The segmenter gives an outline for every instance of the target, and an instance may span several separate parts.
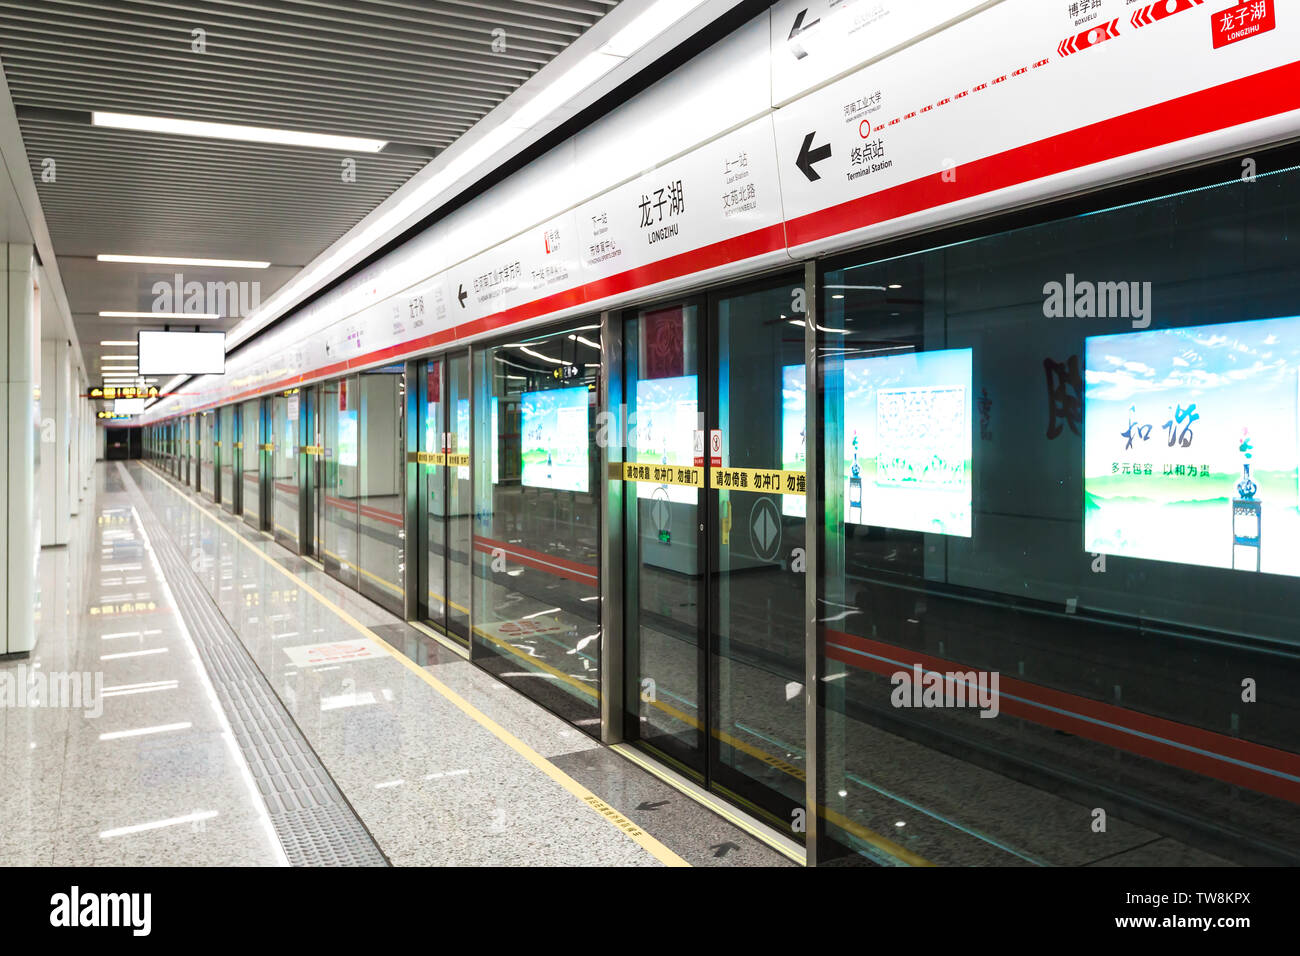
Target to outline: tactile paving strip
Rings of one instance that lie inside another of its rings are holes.
[[[265,803],[273,825],[291,866],[388,866],[388,861],[336,786],[264,676],[143,497],[126,468],[119,464],[125,483],[189,631]]]

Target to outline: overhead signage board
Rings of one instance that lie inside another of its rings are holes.
[[[143,413],[145,409],[145,398],[118,398],[114,400],[113,411],[115,415],[138,415]]]
[[[222,374],[225,370],[225,332],[180,332],[143,330],[138,333],[138,370],[140,375]]]
[[[159,393],[157,386],[136,386],[103,385],[89,389],[88,397],[93,399],[110,400],[140,398],[148,398],[157,397]]]
[[[522,305],[580,285],[582,280],[575,219],[571,211],[524,232],[485,252],[471,258],[447,271],[445,281],[447,308],[451,323],[458,325],[510,310]]]
[[[652,266],[683,254],[694,254],[701,269],[749,258],[746,253],[770,250],[773,242],[739,242],[724,251],[718,244],[780,227],[781,209],[770,121],[766,116],[644,174],[578,207],[577,224],[586,283],[639,270],[637,285],[650,285],[660,273]],[[623,292],[623,283],[609,285],[609,293]],[[602,288],[595,288],[592,298],[601,298]]]
[[[747,273],[786,257],[794,261],[1059,196],[1190,162],[1296,137],[1300,122],[1294,90],[1300,87],[1300,23],[1275,1],[1126,0],[1044,3],[1039,0],[779,0],[769,11],[532,164],[462,206],[240,352],[230,376],[199,379],[145,415],[163,417],[284,388],[529,323],[626,304]],[[694,105],[731,86],[736,93],[708,112]]]
[[[945,28],[958,19],[1004,0],[809,0],[783,0],[773,6],[771,17],[771,74],[773,105],[780,106],[819,85],[904,46],[922,36]]]
[[[1213,50],[1208,7],[1183,0],[1151,5],[1161,18],[1119,0],[1098,0],[1084,16],[1071,16],[1072,5],[1026,0],[1004,1],[818,90],[774,113],[788,244],[795,259],[822,250],[808,244],[833,236],[840,247],[898,230],[898,220],[966,200],[993,206],[984,196],[1004,188],[1025,187],[1024,199],[1049,194],[1052,174],[1075,174],[1092,164],[1161,144],[1180,131],[1188,138],[1269,115],[1280,82],[1266,71],[1293,63],[1300,36],[1300,23],[1256,35],[1250,42]],[[1213,98],[1200,102],[1194,94],[1218,86]],[[943,65],[942,69],[918,69],[919,63]],[[953,219],[947,210],[932,218]],[[1144,118],[1145,106],[1158,112]]]

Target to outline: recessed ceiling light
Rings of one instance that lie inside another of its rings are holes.
[[[110,262],[151,264],[160,264],[238,268],[264,269],[269,267],[270,263],[266,261],[216,259],[160,256],[148,256],[105,254],[100,254],[96,257],[98,261]]]
[[[902,288],[901,284],[890,284],[888,287],[889,289],[894,290],[900,289]]]
[[[220,319],[221,315],[214,313],[190,313],[156,312],[110,311],[99,311],[98,316],[108,318],[143,318],[163,320],[169,320]]]
[[[210,122],[96,111],[92,115],[92,125],[106,127],[190,136],[301,146],[345,151],[377,153],[387,145],[386,141],[367,138]]]

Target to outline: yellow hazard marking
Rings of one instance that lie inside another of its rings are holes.
[[[395,660],[416,675],[452,704],[571,794],[577,798],[665,865],[685,867],[690,864],[643,829],[639,827],[444,684],[407,656],[393,647],[356,619],[309,585],[303,582],[242,536],[235,534],[235,539],[292,582],[299,589],[308,593],[342,620],[389,653]],[[201,514],[207,514],[187,497],[182,495],[184,501]]]
[[[804,496],[806,488],[806,476],[804,472],[762,469],[742,467],[744,468],[715,468],[710,471],[710,487],[717,490],[796,495]]]
[[[445,463],[449,466],[467,466],[471,463],[469,454],[461,453],[448,453],[445,457]]]
[[[656,484],[698,487],[703,487],[703,468],[630,462],[624,462],[622,468],[623,481],[644,482]]]
[[[936,865],[929,860],[830,808],[819,804],[817,810],[820,816],[866,843],[910,866],[927,867]],[[599,693],[593,688],[547,663],[531,656],[475,627],[475,633],[516,657],[529,666],[542,670],[563,681],[588,696],[599,699]],[[712,735],[720,741],[800,781],[806,781],[806,772],[800,767],[789,763],[721,730],[713,730]],[[695,717],[659,700],[645,701],[668,715],[697,729],[703,729],[702,725]],[[240,537],[235,537],[291,579],[292,574]],[[303,588],[341,615],[346,614],[303,583]],[[405,655],[392,651],[404,662],[411,661]],[[198,510],[198,506],[185,497],[190,505]],[[466,609],[453,605],[466,614]]]
[[[426,465],[444,465],[446,457],[443,453],[419,451],[421,452],[407,452],[407,463],[416,463]]]

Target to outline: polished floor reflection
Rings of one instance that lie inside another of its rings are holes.
[[[41,551],[38,640],[30,659],[0,663],[0,682],[15,688],[21,683],[43,706],[20,706],[6,694],[0,712],[0,864],[89,866],[186,865],[284,865],[285,857],[182,621],[177,615],[117,466],[100,464],[93,492],[74,521],[70,545]],[[57,695],[52,690],[63,675],[76,676],[88,693]]]
[[[0,839],[0,863],[276,863],[284,860],[212,695],[202,689],[204,679],[125,493],[124,468],[268,681],[386,856],[397,865],[792,865],[790,860],[525,698],[329,576],[151,468],[99,464],[96,500],[85,510],[76,547],[43,552],[42,632],[33,663],[45,668],[105,670],[105,683],[122,695],[105,697],[103,718],[91,721],[70,710],[0,710],[5,730],[0,796],[7,824]],[[98,739],[104,731],[138,735]],[[119,651],[139,655],[98,659]]]

